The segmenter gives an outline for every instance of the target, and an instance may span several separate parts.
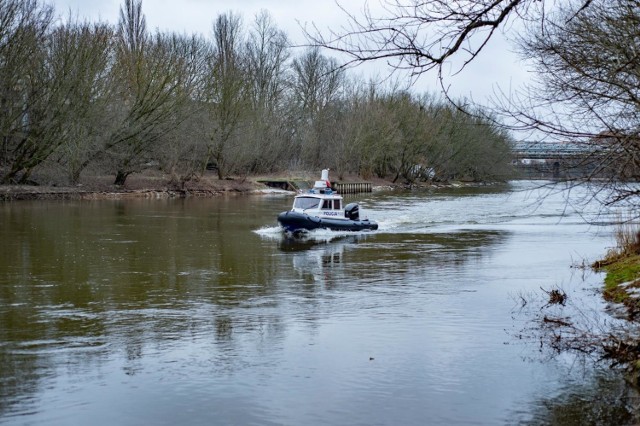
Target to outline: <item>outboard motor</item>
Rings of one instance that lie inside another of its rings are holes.
[[[345,215],[348,219],[358,221],[359,219],[359,205],[356,203],[351,203],[345,206]]]

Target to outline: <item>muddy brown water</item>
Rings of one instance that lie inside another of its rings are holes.
[[[540,304],[540,288],[560,287],[583,307],[606,317],[598,292],[603,276],[570,266],[594,260],[613,245],[611,218],[592,205],[579,212],[573,209],[562,191],[546,193],[541,205],[535,182],[514,182],[500,187],[368,194],[348,198],[361,201],[364,213],[381,224],[379,231],[360,234],[317,232],[300,239],[285,238],[274,223],[277,213],[290,207],[292,196],[279,194],[206,199],[13,202],[0,204],[0,424],[172,425],[176,424],[297,425],[549,424],[630,423],[629,395],[618,373],[580,363],[568,356],[551,357],[526,335],[533,319],[518,306],[523,295]]]

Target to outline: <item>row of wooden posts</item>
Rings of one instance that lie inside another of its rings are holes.
[[[350,194],[361,193],[372,192],[372,184],[369,182],[334,182],[331,187],[338,192],[344,194]]]
[[[344,194],[351,194],[372,192],[372,182],[332,182],[332,188],[339,193]],[[275,188],[296,191],[294,190],[304,189],[306,182],[283,180],[260,180],[258,181],[270,187]]]

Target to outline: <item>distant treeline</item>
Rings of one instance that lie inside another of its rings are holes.
[[[128,176],[152,165],[170,173],[176,183],[183,183],[200,175],[208,168],[216,171],[219,177],[297,170],[334,169],[338,178],[346,173],[405,181],[466,179],[481,180],[503,179],[510,173],[510,147],[508,135],[489,121],[467,115],[434,97],[367,82],[347,74],[335,61],[312,48],[299,52],[292,49],[286,35],[278,29],[267,12],[260,12],[248,26],[239,15],[227,12],[216,17],[209,37],[148,31],[140,1],[126,0],[121,8],[118,26],[80,21],[71,17],[61,24],[53,7],[38,0],[0,0],[0,183],[28,183],[39,170],[55,171],[61,183],[78,183],[83,173],[113,174],[116,184],[124,184]]]

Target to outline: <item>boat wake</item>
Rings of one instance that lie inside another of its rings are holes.
[[[265,240],[276,240],[289,239],[291,238],[306,241],[329,242],[335,239],[342,238],[348,236],[357,236],[377,233],[374,231],[337,231],[326,229],[316,229],[308,231],[292,232],[285,231],[281,226],[268,226],[252,231]]]
[[[255,233],[266,239],[275,239],[280,238],[283,232],[283,229],[279,226],[266,226],[259,229],[252,231]]]

